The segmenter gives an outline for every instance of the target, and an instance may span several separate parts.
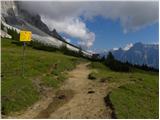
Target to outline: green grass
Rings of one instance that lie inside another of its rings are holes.
[[[49,52],[38,50],[33,49],[27,46],[25,52],[25,77],[23,78],[21,77],[22,73],[22,46],[18,46],[10,42],[13,40],[7,39],[1,39],[1,48],[2,52],[1,56],[1,62],[2,72],[1,81],[2,110],[3,114],[12,114],[12,112],[23,110],[38,100],[41,93],[39,93],[33,82],[36,78],[40,79],[44,86],[54,88],[58,88],[61,84],[67,77],[66,71],[72,70],[81,60],[80,58],[73,57],[65,55],[59,52]],[[130,73],[120,72],[115,72],[111,70],[104,65],[98,62],[93,62],[89,67],[94,69],[93,72],[95,77],[96,77],[95,81],[99,81],[103,79],[107,82],[108,87],[111,92],[110,97],[112,103],[115,110],[115,115],[116,113],[117,118],[158,118],[158,112],[159,101],[158,96],[159,92],[158,85],[158,73],[152,72],[147,72],[142,70],[136,69],[132,69]],[[55,64],[57,64],[57,69],[53,69]]]
[[[36,90],[33,86],[30,80],[26,79],[23,79],[16,77],[16,79],[14,79],[15,77],[13,78],[11,77],[6,80],[2,79],[1,92],[2,90],[2,111],[4,114],[8,114],[9,112],[18,111],[22,109],[22,108],[26,108],[26,107],[31,105],[33,103],[39,99],[38,94]]]
[[[38,100],[41,93],[36,92],[38,91],[33,82],[37,78],[39,78],[43,84],[44,85],[48,87],[52,87],[55,88],[59,87],[60,83],[64,81],[67,77],[66,71],[72,70],[81,60],[82,59],[70,56],[65,55],[59,52],[48,52],[39,50],[31,49],[33,48],[27,46],[25,52],[25,62],[24,66],[25,74],[24,72],[25,77],[23,79],[22,76],[22,46],[18,46],[12,43],[13,40],[9,39],[3,39],[2,37],[1,41],[1,45],[2,55],[1,59],[2,75],[1,80],[2,80],[1,84],[2,90],[2,112],[5,114],[10,114],[13,112],[22,110],[26,108]],[[53,67],[56,63],[57,65],[57,70]]]
[[[127,84],[115,90],[111,93],[110,98],[115,109],[115,114],[116,114],[118,118],[135,118],[139,119],[140,118],[158,118],[159,114],[159,101],[158,96],[159,92],[158,85],[158,76],[145,74],[135,73],[134,76],[136,76],[135,81],[133,84]]]
[[[112,103],[115,110],[114,111],[116,115],[117,118],[122,118],[120,119],[129,118],[138,118],[158,118],[159,114],[159,86],[158,88],[159,82],[159,78],[158,73],[154,72],[149,72],[137,69],[132,69],[132,72],[128,73],[122,72],[116,72],[112,71],[108,68],[102,64],[97,62],[94,62],[89,66],[97,70],[96,77],[100,79],[106,78],[107,82],[108,80],[108,85],[111,89],[110,99]],[[121,87],[115,87],[111,86],[114,85],[111,83],[115,83],[113,84]]]
[[[129,79],[130,81],[130,76],[132,76],[132,74],[130,73],[120,72],[116,72],[111,70],[103,64],[98,62],[92,62],[89,66],[89,67],[94,69],[93,72],[96,71],[95,74],[95,75],[97,79],[98,80],[106,78],[107,82],[111,83],[115,82],[113,83],[119,84],[123,84],[125,82],[130,82]]]

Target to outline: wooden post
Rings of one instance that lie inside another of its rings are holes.
[[[23,42],[23,46],[22,55],[22,76],[24,79],[24,70],[25,58],[25,42]]]

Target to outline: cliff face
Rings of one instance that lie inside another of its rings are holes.
[[[5,22],[6,22],[6,19],[4,19],[10,16],[16,16],[18,12],[16,11],[18,11],[17,8],[17,7],[14,1],[1,1],[1,20]]]
[[[32,36],[33,40],[36,40],[42,43],[56,47],[59,47],[63,45],[64,43],[67,44],[67,48],[74,51],[78,52],[79,50],[79,48],[71,44],[66,42],[65,39],[64,39],[59,35],[55,29],[54,28],[51,32],[45,23],[41,20],[41,16],[37,14],[31,14],[27,11],[21,8],[19,2],[20,1],[1,1],[1,9],[2,13],[1,16],[3,23],[5,26],[10,28],[11,29],[13,28],[17,30],[17,31],[22,30],[27,30],[32,31]],[[83,51],[81,52],[83,52],[85,56],[90,56],[93,54]]]
[[[31,14],[27,11],[21,8],[21,7],[18,1],[15,1],[17,2],[10,0],[12,1],[2,1],[1,4],[2,17],[1,15],[2,21],[3,21],[10,25],[19,29],[26,29],[31,31],[35,34],[42,35],[40,36],[45,36],[49,35],[59,39],[63,41],[66,41],[56,32],[55,28],[53,31],[50,31],[46,24],[41,20],[41,16],[37,14]]]
[[[1,10],[2,16],[7,16],[15,14],[16,16],[18,13],[18,12],[16,4],[14,1],[10,0],[11,1],[1,1]]]

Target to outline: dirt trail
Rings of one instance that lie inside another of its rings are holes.
[[[61,92],[53,93],[51,90],[48,94],[48,95],[36,103],[31,107],[23,114],[19,115],[15,118],[66,118],[71,118],[69,119],[76,118],[82,118],[80,119],[87,118],[111,118],[111,114],[112,112],[110,108],[109,107],[107,108],[104,101],[104,97],[106,96],[107,84],[108,83],[103,83],[92,80],[88,80],[88,74],[92,71],[86,66],[90,63],[83,63],[79,65],[73,71],[69,72],[69,80],[68,78],[62,86],[61,86],[59,90]]]
[[[56,111],[52,113],[51,113],[49,118],[78,118],[76,119],[81,118],[110,118],[110,111],[107,111],[107,109],[104,102],[104,97],[106,94],[105,89],[101,83],[100,87],[95,81],[89,80],[88,79],[88,74],[92,71],[87,68],[87,64],[79,64],[76,69],[69,73],[70,77],[61,89],[71,89],[73,90],[75,94],[73,98],[67,103],[61,107]],[[94,92],[94,93],[91,92],[95,91]],[[87,93],[90,92],[92,93]]]

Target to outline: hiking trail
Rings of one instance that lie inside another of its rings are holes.
[[[15,117],[18,118],[46,118],[65,119],[69,118],[71,119],[78,118],[76,119],[90,118],[94,119],[95,118],[111,118],[112,110],[108,107],[105,105],[104,98],[107,94],[108,85],[104,82],[105,83],[98,82],[94,80],[90,80],[88,79],[88,75],[93,70],[91,70],[86,66],[90,63],[81,63],[73,70],[68,73],[68,78],[56,92],[51,91],[51,90],[47,93],[45,97],[44,97],[38,101],[33,105],[26,110],[25,112],[20,114]]]

